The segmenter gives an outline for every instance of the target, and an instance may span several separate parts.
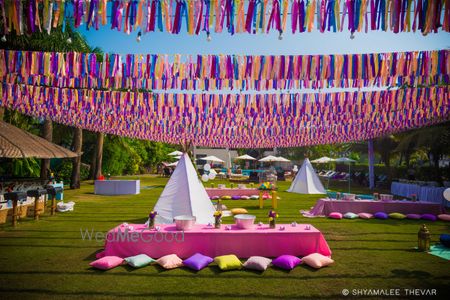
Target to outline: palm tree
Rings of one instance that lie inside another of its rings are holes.
[[[66,31],[63,31],[61,27],[53,30],[50,35],[44,32],[37,32],[30,36],[18,36],[13,33],[8,36],[8,42],[5,46],[6,49],[15,50],[45,51],[64,52],[73,51],[98,54],[98,59],[102,58],[102,52],[100,48],[91,48],[84,37],[79,33],[73,30],[69,24],[66,24]],[[80,182],[81,157],[73,158],[71,182],[71,188],[79,188]],[[81,155],[82,143],[83,137],[82,130],[78,128],[73,128],[73,141],[72,139],[73,150]],[[51,119],[45,119],[42,130],[42,136],[52,142],[52,134],[53,128]],[[41,178],[46,179],[48,175],[47,171],[50,166],[50,160],[42,160],[41,167]],[[97,153],[96,158],[100,160],[96,165],[99,166],[101,173],[101,153]],[[102,151],[103,145],[97,147],[98,151]],[[101,139],[101,144],[103,143],[103,139]]]

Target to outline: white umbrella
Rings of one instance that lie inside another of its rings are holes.
[[[334,159],[335,162],[341,162],[348,163],[349,169],[348,189],[349,194],[350,193],[351,177],[351,163],[356,162],[355,160],[347,158],[348,157],[342,157],[340,158]]]
[[[310,161],[313,163],[327,163],[335,161],[335,160],[326,156]]]
[[[257,161],[262,162],[276,162],[280,161],[279,158],[271,155],[268,156],[263,158]]]
[[[235,158],[237,160],[256,160],[255,158],[249,155],[245,154],[246,155],[242,155]]]
[[[311,161],[311,163],[318,163],[323,164],[328,163],[336,161],[335,160],[326,156],[324,156],[322,157]],[[331,177],[327,176],[327,188],[328,190],[330,179],[330,178]]]
[[[219,162],[224,163],[224,161],[219,158],[215,156],[206,156],[208,157],[198,158],[201,160],[216,162]]]
[[[181,156],[183,153],[180,151],[174,151],[168,154],[170,156]]]
[[[290,160],[285,158],[281,156],[280,156],[278,157],[277,157],[279,162],[290,162]]]

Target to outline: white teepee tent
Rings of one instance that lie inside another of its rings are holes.
[[[326,194],[326,191],[323,186],[315,172],[308,158],[306,158],[303,163],[295,178],[290,187],[287,191],[290,192],[302,194]]]
[[[196,223],[201,224],[206,224],[214,222],[213,214],[215,210],[205,189],[199,180],[195,170],[188,155],[184,153],[178,162],[177,166],[170,178],[154,208],[157,213],[156,223],[173,223],[174,216],[187,215],[196,216]]]

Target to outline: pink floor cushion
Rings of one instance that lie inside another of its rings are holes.
[[[364,219],[368,219],[373,218],[373,215],[369,213],[360,213],[358,214],[359,218]]]
[[[251,199],[249,198],[251,197],[247,196],[243,195],[245,196],[241,196],[240,199],[245,200]]]
[[[241,199],[241,196],[235,195],[233,195],[232,198],[232,200],[237,200]]]
[[[269,195],[263,195],[262,198],[264,199],[268,199],[272,197]]]
[[[329,214],[328,217],[334,219],[342,219],[342,217],[343,217],[341,213],[337,212],[333,212]]]
[[[429,214],[423,214],[422,216],[421,214],[421,218],[422,220],[435,221],[437,220],[437,217],[435,215]]]
[[[216,200],[220,199],[220,196],[214,196],[210,198],[212,200]]]
[[[388,219],[388,215],[386,213],[382,212],[378,212],[374,214],[374,217],[377,219],[381,219],[383,220]]]
[[[166,269],[172,269],[183,266],[183,261],[175,254],[171,254],[162,257],[157,260],[156,261],[157,264]]]
[[[358,215],[357,214],[350,212],[348,212],[344,214],[343,218],[349,219],[353,219],[358,218]]]
[[[273,265],[283,269],[290,270],[294,269],[297,265],[301,264],[302,260],[299,258],[295,256],[289,255],[281,255],[272,261],[272,263]]]
[[[421,215],[417,214],[408,214],[407,213],[406,218],[409,219],[417,220],[421,218]]]
[[[441,220],[446,221],[450,221],[450,215],[448,214],[442,214],[438,215],[438,218]]]
[[[309,266],[318,269],[329,265],[335,262],[334,261],[334,260],[330,258],[319,253],[314,253],[309,255],[302,258],[302,261]]]
[[[243,265],[243,267],[247,269],[251,269],[261,271],[265,271],[268,267],[271,264],[272,260],[268,258],[260,256],[251,256]]]
[[[194,270],[198,271],[206,267],[211,263],[213,262],[213,258],[203,255],[199,253],[196,253],[187,259],[183,261],[183,265]]]
[[[92,262],[90,264],[92,267],[103,270],[108,270],[116,267],[122,264],[124,260],[122,258],[115,256],[105,256]]]

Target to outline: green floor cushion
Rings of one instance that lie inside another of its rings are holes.
[[[357,214],[350,212],[348,212],[344,214],[343,218],[349,219],[353,219],[358,218],[358,215]]]
[[[390,218],[395,219],[405,219],[406,217],[407,216],[401,213],[390,213],[389,216]]]
[[[224,271],[227,270],[240,269],[242,268],[242,264],[240,260],[238,259],[236,255],[222,255],[224,256],[219,256],[214,258],[214,262],[218,265],[220,269]]]
[[[128,257],[124,259],[129,265],[135,268],[140,268],[148,265],[155,261],[154,259],[145,254],[139,254],[139,255]]]

